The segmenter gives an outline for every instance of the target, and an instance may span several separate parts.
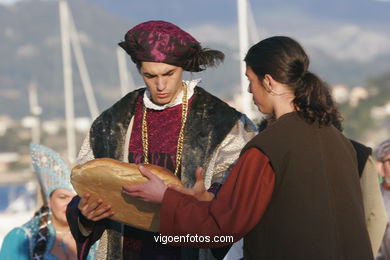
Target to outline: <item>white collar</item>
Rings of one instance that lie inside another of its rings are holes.
[[[143,97],[143,102],[146,107],[150,109],[157,110],[163,110],[167,108],[175,106],[182,103],[183,94],[182,90],[177,96],[173,102],[163,105],[158,105],[152,102],[151,100],[151,96],[150,91],[146,87],[145,93]],[[187,87],[187,101],[191,98],[194,93],[194,89],[201,80],[202,79],[196,79],[194,80],[189,81],[183,80],[183,81]]]

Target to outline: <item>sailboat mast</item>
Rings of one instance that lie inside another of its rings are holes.
[[[60,17],[61,37],[62,57],[63,65],[63,74],[64,86],[65,106],[66,128],[67,137],[68,159],[71,163],[75,163],[76,153],[76,143],[74,121],[74,111],[73,88],[72,75],[71,56],[69,22],[69,17],[68,8],[66,0],[59,0],[59,11]]]
[[[250,107],[251,101],[250,95],[247,91],[248,85],[249,83],[245,75],[246,67],[244,60],[246,53],[248,49],[249,45],[248,29],[247,0],[237,0],[238,21],[239,41],[239,49],[240,67],[241,97],[242,101],[241,104],[241,108],[242,112],[246,114],[249,118],[253,118],[252,111]]]
[[[118,65],[120,82],[121,95],[122,97],[126,95],[130,90],[129,82],[129,76],[126,63],[126,56],[123,51],[118,46],[116,50],[117,56]]]
[[[88,107],[91,115],[91,119],[93,120],[99,115],[98,109],[91,82],[86,64],[82,50],[78,33],[74,21],[71,11],[67,6],[69,23],[70,27],[70,37],[71,45],[73,49],[80,76],[84,90],[85,95],[87,100]]]
[[[34,120],[34,123],[32,127],[32,143],[40,144],[41,134],[40,120],[39,116],[41,115],[42,111],[41,107],[38,104],[38,102],[37,87],[35,82],[33,82],[29,85],[28,89],[29,97],[29,102],[30,112]]]

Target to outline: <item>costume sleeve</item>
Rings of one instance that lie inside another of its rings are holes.
[[[209,243],[192,243],[184,239],[174,245],[188,245],[194,247],[220,247],[232,243],[232,241],[225,243],[213,243],[214,236],[218,236],[225,235],[234,237],[234,241],[238,240],[248,233],[260,220],[266,209],[271,198],[274,187],[275,179],[275,175],[273,170],[269,163],[269,159],[258,148],[250,148],[242,155],[219,192],[215,200],[208,202],[198,201],[194,197],[177,192],[171,189],[167,189],[163,199],[160,220],[160,231],[163,236],[173,236],[177,235],[182,236],[190,235],[207,236],[211,239]]]
[[[80,219],[84,218],[78,208],[78,205],[80,200],[80,196],[75,196],[72,200],[67,206],[66,215],[67,219],[72,235],[76,241],[77,249],[78,259],[86,259],[88,255],[90,249],[97,240],[99,240],[106,228],[106,220],[101,220],[96,222],[92,230],[88,236],[84,236],[84,235],[80,229],[79,224],[80,226]]]
[[[30,250],[29,239],[24,230],[20,228],[14,228],[7,234],[3,241],[3,243],[0,252],[0,259],[24,260],[28,260],[30,259],[29,254],[30,254]]]
[[[256,129],[253,123],[244,115],[239,119],[225,138],[215,150],[211,156],[209,161],[205,168],[204,177],[205,175],[205,185],[208,190],[214,183],[224,184],[226,178],[232,169],[238,158],[242,148],[248,141],[254,137],[257,133]]]
[[[372,156],[369,156],[364,168],[360,181],[361,185],[365,215],[366,224],[369,235],[374,256],[377,254],[383,238],[386,229],[387,221],[387,215],[380,189],[380,188],[376,166]]]

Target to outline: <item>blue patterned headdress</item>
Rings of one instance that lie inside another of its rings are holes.
[[[44,194],[47,202],[54,189],[62,188],[75,192],[70,182],[70,174],[71,172],[65,161],[61,158],[59,154],[47,147],[40,145],[34,144],[30,144],[30,152],[32,159],[32,164],[35,170],[35,173],[38,179]]]

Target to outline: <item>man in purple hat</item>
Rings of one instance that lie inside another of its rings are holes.
[[[126,33],[124,42],[118,43],[129,55],[137,67],[147,87],[132,91],[100,115],[94,122],[80,152],[78,164],[97,158],[107,157],[126,162],[155,164],[169,169],[177,175],[186,187],[192,187],[196,182],[195,173],[198,166],[202,166],[207,191],[203,195],[203,200],[211,200],[215,196],[237,158],[243,145],[255,135],[255,128],[248,118],[202,88],[198,86],[199,80],[184,81],[183,71],[198,72],[222,62],[224,57],[222,52],[205,48],[189,34],[173,24],[162,21],[150,21],[137,25]],[[100,238],[98,254],[107,259],[213,259],[210,250],[166,246],[155,241],[153,237],[159,234],[139,230],[108,219],[114,212],[104,204],[104,197],[97,201],[92,201],[86,196],[82,198],[77,197],[68,205],[67,215],[72,227],[72,232],[77,242],[79,258],[84,259],[91,245]]]

